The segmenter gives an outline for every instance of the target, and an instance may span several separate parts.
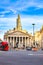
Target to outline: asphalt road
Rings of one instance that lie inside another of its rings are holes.
[[[36,51],[38,52],[32,51],[24,51],[26,50],[22,51],[24,50],[14,51],[15,50],[11,51],[0,51],[0,65],[43,65],[43,51]]]

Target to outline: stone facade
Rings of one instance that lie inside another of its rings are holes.
[[[14,31],[13,33],[9,33],[6,37],[5,35],[4,38],[8,43],[11,43],[12,47],[15,47],[17,42],[19,43],[18,46],[19,47],[23,47],[24,44],[26,48],[26,46],[31,46],[30,41],[29,37],[30,39],[30,35],[26,33],[19,31]]]
[[[39,48],[42,48],[43,46],[43,25],[42,27],[39,32],[38,30],[35,34],[35,42],[37,42],[39,46]]]

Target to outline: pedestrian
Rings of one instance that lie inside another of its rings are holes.
[[[17,41],[16,46],[18,49],[18,43]]]

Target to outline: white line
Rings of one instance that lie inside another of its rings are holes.
[[[32,56],[33,55],[37,56],[38,55],[38,56],[43,55],[43,54],[28,54],[28,55]]]

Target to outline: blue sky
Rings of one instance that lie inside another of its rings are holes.
[[[23,29],[25,29],[30,33],[32,33],[33,28],[32,27],[32,23],[33,23],[37,24],[35,26],[35,32],[36,30],[40,30],[40,29],[43,24],[43,0],[0,0],[0,38],[4,38],[3,37],[4,34],[7,30],[12,29],[16,26],[16,23],[17,15],[20,14],[22,26]]]

